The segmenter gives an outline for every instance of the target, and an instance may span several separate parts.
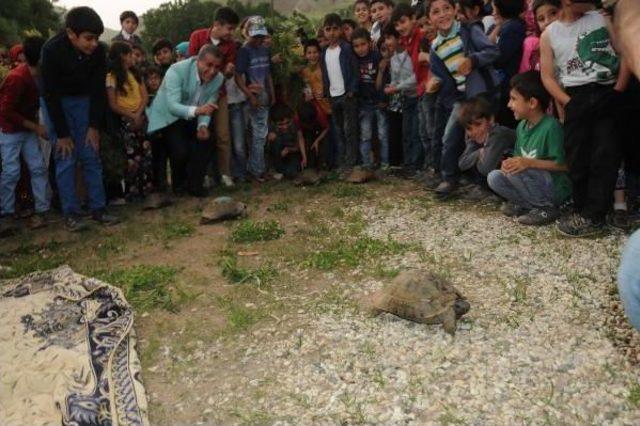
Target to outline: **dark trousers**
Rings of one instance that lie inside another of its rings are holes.
[[[620,95],[609,86],[592,84],[565,89],[571,98],[565,109],[564,138],[567,162],[569,167],[569,176],[573,185],[573,200],[577,212],[597,222],[602,222],[611,206],[619,162],[619,139],[616,124],[616,112],[620,107]]]
[[[455,103],[452,110],[440,104],[436,107],[435,118],[436,123],[434,136],[436,145],[441,140],[441,146],[440,169],[443,180],[456,183],[459,180],[460,172],[458,165],[458,161],[465,148],[465,143],[464,138],[465,134],[465,130],[458,120],[458,116],[460,107],[460,103]]]
[[[415,171],[421,168],[423,161],[423,146],[420,137],[420,126],[418,118],[418,97],[403,96],[402,105],[403,110],[402,114],[403,124],[402,130],[403,134],[403,150],[404,168]]]
[[[336,130],[335,140],[337,151],[337,158],[336,165],[339,167],[353,167],[356,163],[359,145],[358,132],[358,119],[357,102],[355,97],[349,97],[346,95],[336,97],[332,97],[330,100],[332,111],[332,120],[334,121]]]
[[[402,146],[403,136],[402,127],[403,121],[401,112],[390,111],[388,112],[389,132],[389,150],[390,164],[393,166],[401,166],[403,163],[403,144]]]

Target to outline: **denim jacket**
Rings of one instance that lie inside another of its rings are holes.
[[[450,110],[455,102],[484,93],[494,94],[498,90],[499,78],[492,64],[499,58],[500,54],[498,47],[491,42],[479,27],[474,25],[470,26],[462,24],[459,31],[464,46],[465,56],[471,59],[473,67],[472,71],[466,78],[464,93],[457,90],[456,83],[442,60],[432,47],[430,54],[431,72],[442,82],[438,95],[438,103]]]
[[[340,39],[339,44],[341,50],[339,57],[340,65],[344,81],[346,94],[347,93],[357,94],[359,85],[359,67],[357,58],[352,49],[351,45],[345,41],[341,40]],[[330,84],[325,59],[327,48],[325,48],[322,53],[322,59],[321,63],[323,80],[323,88],[325,98],[330,98],[330,94],[329,90]]]

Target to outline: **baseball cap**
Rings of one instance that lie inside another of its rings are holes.
[[[265,23],[264,18],[260,16],[253,16],[248,19],[247,29],[248,27],[248,33],[250,37],[259,36],[268,36],[268,32]]]

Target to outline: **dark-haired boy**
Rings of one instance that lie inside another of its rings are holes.
[[[372,0],[370,6],[371,18],[373,22],[371,30],[371,37],[375,45],[382,35],[383,30],[389,22],[393,10],[395,5],[392,0]]]
[[[139,24],[139,19],[135,12],[131,11],[125,11],[120,14],[121,31],[117,35],[112,38],[112,41],[123,41],[131,43],[132,45],[136,45],[141,46],[142,42],[141,38],[135,34]]]
[[[195,56],[203,45],[210,44],[215,45],[223,58],[222,72],[226,80],[235,79],[235,64],[237,52],[237,45],[233,39],[233,35],[239,23],[239,16],[231,7],[219,7],[216,11],[211,27],[199,29],[192,32],[189,42],[188,56]],[[224,85],[218,103],[218,109],[214,113],[212,123],[215,133],[218,168],[224,186],[232,186],[233,182],[231,170],[231,140],[229,106]]]
[[[558,121],[545,113],[551,97],[542,84],[538,71],[528,71],[512,77],[509,106],[514,113],[516,119],[521,120],[517,127],[517,138],[513,157],[503,161],[501,169],[490,172],[487,179],[489,185],[492,190],[508,200],[503,207],[503,213],[508,216],[517,216],[519,223],[527,225],[541,225],[550,223],[559,217],[558,206],[565,202],[571,195],[571,183],[566,173],[568,168],[565,162],[562,127]]]
[[[329,43],[327,47],[323,50],[321,63],[324,88],[324,96],[330,100],[332,115],[336,131],[335,139],[337,151],[337,167],[342,169],[354,166],[357,159],[358,140],[356,95],[358,90],[359,80],[358,62],[351,45],[340,38],[342,21],[339,15],[332,13],[326,15],[323,22],[323,32]]]
[[[380,144],[380,159],[382,168],[387,168],[389,164],[388,125],[385,111],[381,106],[384,96],[383,92],[376,89],[376,83],[379,64],[382,58],[379,52],[371,48],[371,39],[368,31],[362,27],[353,32],[352,43],[354,51],[358,59],[360,75],[359,79],[358,102],[358,107],[360,127],[360,154],[363,166],[367,168],[372,168],[372,142],[374,125],[377,125],[377,133]]]
[[[430,123],[427,123],[427,113],[426,109],[421,108],[422,98],[425,94],[425,88],[427,80],[429,76],[429,69],[427,63],[420,61],[420,44],[424,36],[421,28],[417,23],[414,8],[404,3],[398,5],[393,11],[390,21],[400,36],[399,41],[400,47],[403,48],[410,57],[416,79],[417,87],[416,91],[418,106],[418,139],[413,141],[418,144],[407,151],[412,154],[412,158],[405,158],[405,163],[415,170],[421,169],[424,162],[425,148],[429,147],[427,129]]]
[[[152,52],[155,65],[161,70],[163,77],[169,68],[175,61],[173,50],[173,44],[169,40],[165,38],[157,39],[152,46]]]
[[[29,37],[24,40],[23,49],[27,62],[11,70],[0,87],[0,158],[2,158],[2,172],[0,176],[0,238],[7,236],[16,230],[13,217],[15,210],[15,192],[21,171],[20,158],[22,154],[29,170],[36,214],[31,219],[30,228],[36,228],[45,224],[42,215],[50,209],[50,201],[47,195],[47,170],[40,147],[38,137],[46,138],[46,130],[38,121],[37,115],[39,103],[39,95],[36,83],[37,69],[44,40],[40,37]]]
[[[356,29],[358,27],[356,22],[354,20],[350,19],[343,19],[342,22],[342,31],[344,40],[345,40],[350,43],[352,40],[352,35],[353,33]]]
[[[492,171],[500,167],[502,160],[511,155],[516,139],[516,132],[509,128],[496,124],[493,105],[484,97],[476,97],[462,102],[459,117],[459,121],[466,131],[466,147],[458,162],[460,170],[468,173],[475,184],[471,190],[464,196],[464,200],[478,202],[486,199],[493,194],[486,188],[486,177]]]
[[[97,39],[104,29],[101,19],[93,9],[86,7],[77,7],[69,11],[65,19],[65,29],[47,41],[42,49],[41,71],[43,84],[42,89],[44,101],[43,113],[50,141],[55,150],[55,167],[57,184],[62,210],[68,230],[75,231],[82,229],[85,225],[79,218],[81,212],[76,190],[76,167],[78,162],[82,163],[92,219],[105,224],[117,223],[118,219],[105,213],[106,202],[101,161],[99,153],[100,141],[99,130],[102,126],[106,103],[104,84],[106,77],[106,49]]]
[[[276,172],[281,175],[288,179],[294,178],[302,169],[306,167],[307,162],[305,142],[301,129],[294,121],[294,113],[292,109],[285,105],[278,105],[273,108],[272,116],[275,127],[272,132],[268,135],[272,164]]]

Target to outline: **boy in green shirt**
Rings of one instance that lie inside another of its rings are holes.
[[[562,127],[556,119],[545,114],[550,98],[542,83],[539,71],[529,71],[512,77],[509,106],[514,113],[516,119],[520,121],[517,128],[517,139],[514,150],[514,156],[502,162],[501,169],[490,172],[487,178],[490,189],[508,200],[501,210],[505,215],[518,218],[519,223],[527,225],[543,225],[555,221],[559,216],[558,206],[571,196],[571,183],[566,173],[568,169],[565,160]]]

